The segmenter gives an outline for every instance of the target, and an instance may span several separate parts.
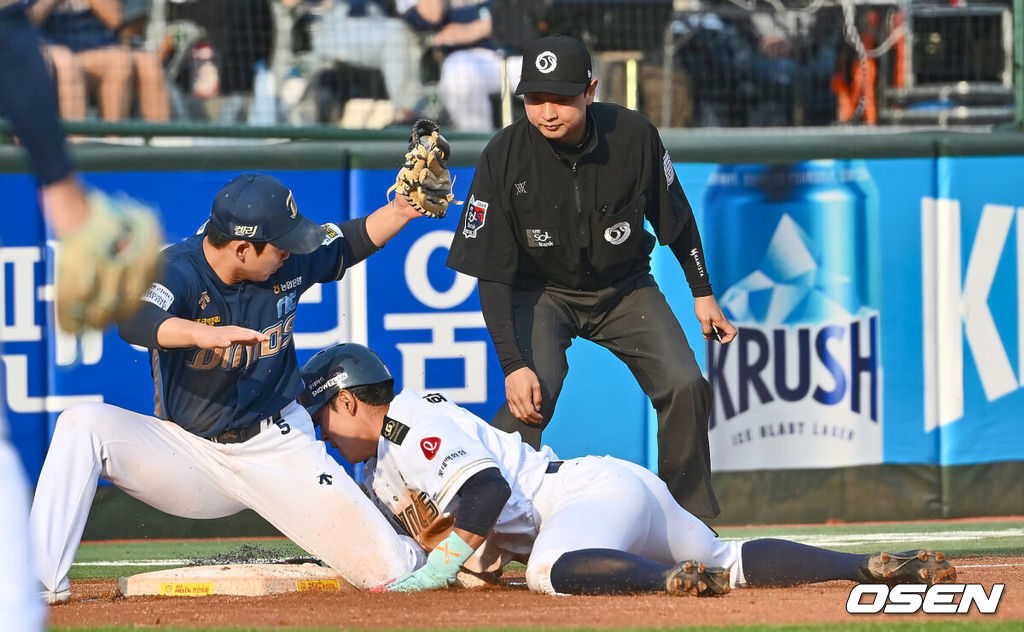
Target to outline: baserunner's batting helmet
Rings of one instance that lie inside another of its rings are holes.
[[[393,377],[388,369],[377,355],[367,347],[354,343],[341,343],[320,351],[311,358],[301,369],[301,376],[307,387],[299,397],[299,403],[304,406],[312,417],[341,390],[362,386],[392,381]]]

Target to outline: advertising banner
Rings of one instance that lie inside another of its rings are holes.
[[[651,266],[715,392],[710,434],[713,468],[718,471],[839,467],[885,463],[958,465],[1024,460],[1024,431],[1019,412],[1024,406],[1024,189],[1024,156],[811,161],[790,165],[677,163],[675,169],[697,217],[716,296],[741,335],[729,346],[704,342],[680,266],[668,248],[656,247]],[[453,207],[443,220],[415,220],[380,252],[350,271],[342,283],[318,286],[301,297],[294,338],[301,363],[323,346],[346,340],[368,343],[394,371],[399,387],[442,391],[486,420],[504,403],[504,380],[480,311],[475,280],[446,268],[445,262],[462,207]],[[0,239],[4,397],[10,432],[32,480],[37,476],[57,414],[75,402],[102,401],[145,413],[154,409],[148,354],[121,341],[114,329],[73,338],[55,330],[52,313],[52,243],[44,233],[30,176],[0,175],[10,209]],[[656,463],[656,417],[632,374],[606,350],[585,341],[569,348],[569,373],[545,440],[562,458],[607,453],[651,467]],[[108,191],[122,191],[159,208],[171,243],[201,228],[215,193],[236,171],[87,173],[84,180]],[[392,170],[270,171],[292,189],[300,211],[320,223],[364,215],[383,204]],[[456,169],[456,198],[465,200],[473,169]]]
[[[1024,271],[1017,249],[1024,231],[1020,223],[1024,184],[1014,176],[1024,164],[1024,157],[895,159],[805,162],[794,165],[676,165],[698,217],[716,297],[741,334],[729,347],[707,343],[701,361],[717,398],[710,432],[715,471],[833,467],[887,463],[933,463],[955,465],[1024,459],[1024,430],[1015,411],[1022,406]],[[685,291],[671,295],[681,319],[691,311]]]

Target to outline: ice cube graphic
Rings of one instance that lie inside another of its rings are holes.
[[[850,284],[850,279],[824,269],[813,251],[813,243],[809,236],[787,213],[779,220],[758,268],[727,289],[722,297],[721,304],[730,319],[739,322],[772,325],[835,321],[850,318],[851,310],[833,298],[843,295],[843,286]]]

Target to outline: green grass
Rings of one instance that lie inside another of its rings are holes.
[[[720,528],[720,536],[727,540],[742,540],[766,537],[779,537],[848,552],[866,553],[884,550],[895,551],[916,548],[931,548],[941,550],[953,557],[1024,554],[1024,521],[997,521],[999,522],[955,523],[936,522],[876,525],[815,525],[780,527]],[[177,567],[194,560],[237,551],[244,542],[237,540],[208,541],[204,540],[160,541],[130,541],[83,543],[69,575],[71,579],[108,579],[146,571]],[[305,551],[284,539],[255,541],[250,544],[282,558],[306,556]],[[153,563],[166,560],[167,564]]]
[[[941,550],[951,556],[1016,555],[1024,554],[1024,522],[1007,520],[988,522],[922,522],[876,525],[810,525],[779,527],[722,528],[718,533],[725,540],[744,540],[763,537],[790,539],[804,543],[847,552],[866,553],[884,550],[902,550],[916,548],[927,548]]]

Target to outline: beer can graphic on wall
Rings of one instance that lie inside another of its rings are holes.
[[[847,466],[882,462],[882,364],[880,354],[879,203],[877,190],[863,161],[822,160],[783,165],[722,165],[711,175],[705,199],[703,231],[714,285],[720,305],[740,333],[731,344],[707,343],[706,371],[715,395],[710,434],[714,469],[718,470],[782,469]]]

